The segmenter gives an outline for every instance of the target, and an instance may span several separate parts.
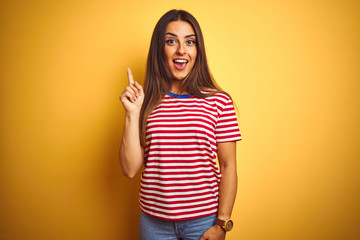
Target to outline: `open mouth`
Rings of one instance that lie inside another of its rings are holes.
[[[175,68],[178,70],[184,70],[188,62],[188,60],[184,59],[175,59],[173,60]]]

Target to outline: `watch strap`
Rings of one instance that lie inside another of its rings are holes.
[[[229,219],[225,220],[224,220],[217,218],[215,221],[215,225],[219,225],[225,232],[227,232],[231,230],[233,226],[233,224],[232,220]]]

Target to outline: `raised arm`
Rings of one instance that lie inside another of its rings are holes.
[[[143,165],[144,155],[144,150],[141,146],[140,142],[139,129],[140,112],[141,108],[144,98],[144,94],[142,86],[133,80],[133,76],[129,67],[127,70],[129,84],[128,85],[120,96],[120,100],[125,110],[125,119],[122,140],[119,152],[119,159],[123,174],[129,178],[133,178]]]

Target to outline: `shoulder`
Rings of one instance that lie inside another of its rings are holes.
[[[219,92],[219,90],[215,89],[206,88],[201,90],[202,93],[208,94],[210,95],[206,98],[209,98],[221,101],[227,102],[231,101],[231,98],[229,94],[225,92]]]

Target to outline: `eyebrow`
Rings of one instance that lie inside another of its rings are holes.
[[[186,38],[193,37],[197,37],[196,36],[195,34],[191,34],[186,36],[184,37]],[[169,32],[167,33],[166,34],[166,35],[170,35],[175,37],[179,37],[177,35]]]

